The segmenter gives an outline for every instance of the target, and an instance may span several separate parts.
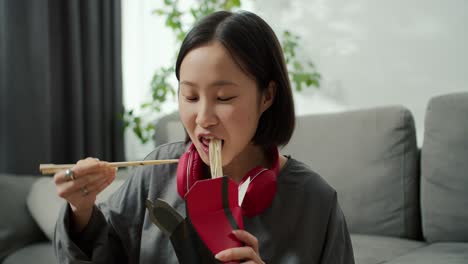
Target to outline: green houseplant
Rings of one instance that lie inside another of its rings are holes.
[[[131,128],[134,133],[143,144],[153,139],[156,128],[152,119],[145,118],[156,112],[160,112],[163,103],[171,96],[176,96],[176,87],[169,82],[169,77],[175,73],[174,65],[166,66],[155,71],[150,85],[151,93],[151,99],[141,104],[139,114],[133,109],[126,109],[123,114],[124,124],[125,128]],[[180,45],[191,27],[196,21],[209,14],[219,10],[235,11],[241,7],[241,0],[198,0],[187,10],[182,10],[179,4],[179,0],[164,0],[164,4],[162,8],[153,11],[154,14],[165,18],[165,26],[170,28],[176,37],[177,45]],[[300,91],[304,88],[309,87],[319,87],[321,76],[317,71],[313,63],[309,61],[301,61],[295,56],[300,38],[288,30],[286,30],[279,35],[289,73],[290,79],[295,90]],[[175,53],[174,62],[177,55]]]

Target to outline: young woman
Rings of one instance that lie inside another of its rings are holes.
[[[294,130],[294,108],[290,85],[281,47],[271,28],[258,16],[249,12],[232,13],[228,12],[217,12],[201,20],[189,33],[183,43],[176,64],[176,75],[179,81],[178,99],[180,116],[187,133],[187,142],[170,143],[159,147],[148,155],[147,159],[171,159],[178,158],[191,148],[195,152],[203,167],[209,166],[209,141],[215,139],[222,140],[222,162],[224,174],[238,184],[254,167],[259,166],[273,171],[276,183],[271,200],[259,210],[243,218],[244,229],[232,232],[245,246],[229,248],[216,254],[216,258],[222,262],[234,261],[246,263],[354,263],[352,247],[343,214],[338,204],[336,192],[319,176],[302,163],[291,157],[276,154],[277,147],[287,144]],[[145,200],[164,199],[182,215],[186,215],[184,199],[179,196],[176,176],[177,164],[138,168],[106,203],[95,206],[96,196],[114,180],[115,172],[106,162],[90,158],[78,162],[70,171],[57,173],[54,177],[58,194],[69,202],[62,211],[56,227],[55,242],[56,253],[61,263],[177,263],[177,258],[170,241],[151,221],[145,206]],[[253,194],[260,202],[268,193]],[[257,207],[255,199],[252,204]]]

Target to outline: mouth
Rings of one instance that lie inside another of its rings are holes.
[[[224,146],[224,140],[217,138],[211,135],[199,135],[198,138],[200,144],[204,152],[209,153],[209,149],[210,141],[214,139],[218,139],[221,140],[221,145]]]

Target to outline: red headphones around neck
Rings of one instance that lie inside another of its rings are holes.
[[[273,157],[273,164],[272,168],[266,168],[259,166],[252,169],[244,176],[238,186],[241,186],[245,181],[250,180],[246,193],[241,205],[242,210],[242,214],[248,217],[252,217],[261,213],[269,207],[277,191],[277,177],[279,170],[279,153],[277,147],[273,147],[270,152]],[[179,159],[177,174],[177,187],[179,195],[184,199],[187,193],[194,184],[199,180],[204,179],[203,170],[203,163],[193,143],[189,148]]]

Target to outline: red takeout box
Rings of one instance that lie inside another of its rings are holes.
[[[225,249],[236,247],[242,247],[243,243],[236,238],[232,231],[235,229],[243,229],[242,212],[238,202],[238,185],[233,181],[227,177],[214,178],[216,179],[199,180],[190,188],[185,197],[188,216],[194,228],[203,242],[210,250],[214,255]]]

